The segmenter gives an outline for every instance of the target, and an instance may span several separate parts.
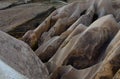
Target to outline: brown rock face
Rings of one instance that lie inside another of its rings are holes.
[[[5,31],[3,32],[8,32],[10,34],[14,36],[19,37],[24,34],[27,30],[36,28],[37,27],[37,23],[38,25],[41,21],[40,19],[44,20],[43,19],[43,17],[47,17],[45,15],[47,15],[51,12],[53,11],[53,10],[52,6],[48,6],[44,4],[36,3],[28,3],[30,4],[17,5],[19,6],[12,7],[4,10],[0,10],[0,30]],[[48,14],[45,13],[47,12]],[[0,4],[2,4],[1,2]],[[50,11],[48,11],[49,9]],[[39,8],[41,9],[38,9]],[[44,13],[44,16],[43,14]]]
[[[82,25],[78,25],[71,33],[70,30],[65,31],[64,33],[59,36],[56,36],[52,38],[46,42],[41,45],[35,52],[39,57],[41,60],[46,61],[47,61],[54,55],[58,48],[59,48],[59,51],[61,49],[58,47],[60,47],[61,44],[63,47],[62,42],[64,44],[70,40],[70,37],[71,39],[73,35],[74,36],[78,34],[79,33],[83,32],[86,28],[86,26]]]
[[[105,57],[105,59],[104,59],[102,64],[99,70],[96,74],[94,78],[92,79],[100,79],[104,78],[108,79],[112,79],[115,74],[119,69],[120,67],[120,63],[119,58],[120,60],[119,56],[120,58],[120,52],[119,54],[120,47],[119,49],[120,45],[120,39],[119,41],[120,35],[120,30],[115,37],[111,42],[106,50],[107,54]]]
[[[75,2],[68,5],[64,5],[66,6],[60,8],[56,10],[52,13],[51,14],[51,15],[47,17],[45,21],[42,22],[44,23],[42,23],[35,29],[34,30],[33,34],[34,33],[35,33],[37,37],[36,36],[37,40],[36,42],[35,40],[35,43],[39,41],[38,40],[41,35],[45,37],[41,37],[40,39],[41,39],[43,43],[44,39],[44,38],[48,40],[47,38],[50,38],[54,36],[59,35],[63,32],[77,20],[80,16],[83,11],[87,8],[88,8],[88,4],[86,3],[87,4],[82,4],[79,2]],[[34,42],[33,44],[33,46],[31,40],[33,40],[31,39],[35,37],[31,37],[32,36],[27,34],[28,32],[24,35],[26,36],[23,36],[23,39],[26,38],[25,41],[28,40],[29,40],[28,44],[31,45],[32,48],[34,46]],[[45,35],[44,36],[44,32],[46,32]],[[75,13],[72,12],[74,11]],[[45,31],[49,31],[47,32]]]
[[[22,77],[32,79],[119,79],[120,73],[119,75],[120,69],[120,11],[119,0],[63,0],[7,0],[0,0],[0,30],[5,31],[0,33],[0,79],[1,79],[1,73],[4,75],[9,73],[2,73],[1,71],[7,69],[8,67],[12,69],[16,73],[18,72],[19,77]],[[18,40],[8,35],[3,32],[6,32],[11,35],[24,41],[24,42]],[[5,63],[5,68],[1,67]],[[24,44],[25,41],[28,45]],[[61,5],[65,5],[62,8]],[[53,7],[51,7],[51,3]],[[57,5],[55,9],[54,7]],[[56,9],[58,7],[61,8]],[[32,52],[31,47],[33,50]]]
[[[118,71],[113,78],[114,79],[120,79],[120,70],[118,70]]]
[[[89,25],[92,21],[95,10],[95,8],[94,5],[91,6],[90,7],[85,14],[80,17],[77,21],[70,26],[70,27],[57,38],[56,36],[55,37],[53,36],[46,36],[52,33],[48,32],[43,33],[41,37],[39,38],[41,38],[40,41],[42,38],[42,42],[39,42],[43,44],[36,50],[36,54],[42,59],[48,57],[49,57],[49,58],[53,56],[57,50],[57,49],[60,50],[62,46],[63,46],[74,36],[80,33],[84,30],[85,30],[85,26],[83,25],[79,25],[82,24]],[[55,32],[53,31],[52,31],[50,32]],[[73,33],[70,32],[74,31],[73,32]],[[53,39],[56,38],[58,39],[54,39],[56,40]],[[53,28],[52,26],[51,29]],[[44,54],[44,58],[43,56]],[[61,26],[60,27],[61,29]],[[48,54],[50,55],[47,55]]]
[[[51,76],[52,79],[60,77],[62,79],[75,79],[73,78],[78,79],[82,78],[85,79],[119,79],[120,75],[119,73],[120,65],[119,57],[119,53],[120,39],[119,41],[120,35],[120,30],[108,46],[105,52],[105,54],[107,54],[104,59],[104,60],[97,64],[87,68],[78,70],[70,66],[63,66],[57,69]]]
[[[118,32],[119,28],[115,20],[112,15],[109,15],[105,16],[99,19],[92,24],[81,34],[79,34],[74,37],[59,51],[48,61],[50,62],[54,65],[56,65],[56,67],[60,67],[63,63],[64,65],[66,64],[70,64],[74,66],[76,68],[80,69],[88,67],[96,63],[99,54],[103,52],[101,51],[100,50],[102,46],[103,46],[105,42],[114,37],[117,32]]]
[[[0,59],[6,63],[20,73],[24,75],[30,79],[48,79],[48,72],[45,66],[41,61],[35,54],[28,45],[27,45],[21,41],[18,40],[12,37],[1,31],[0,32]]]

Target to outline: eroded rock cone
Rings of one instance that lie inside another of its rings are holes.
[[[7,65],[11,66],[11,67],[23,75],[29,78],[30,79],[49,79],[48,77],[48,73],[47,69],[43,63],[41,61],[35,54],[28,45],[23,42],[16,39],[12,37],[1,31],[0,32],[0,58],[3,62],[7,63]]]

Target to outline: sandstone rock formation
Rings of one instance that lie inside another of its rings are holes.
[[[17,79],[21,78],[38,79],[119,79],[120,65],[120,53],[119,55],[120,47],[120,2],[119,0],[0,0],[0,30],[5,31],[3,32],[0,31],[0,79],[4,77],[7,78],[9,77],[14,78],[14,76],[18,77]],[[7,33],[13,36],[13,37],[6,34]],[[25,41],[28,45],[24,44]],[[14,73],[17,75],[11,75]],[[5,74],[9,75],[6,77]],[[54,6],[55,7],[51,7],[51,5]],[[6,68],[3,68],[3,64],[4,66]],[[16,37],[17,39],[13,38]]]
[[[23,38],[27,43],[28,41],[28,43],[31,47],[35,47],[33,46],[37,43],[35,42],[38,42],[38,38],[43,34],[41,33],[48,31],[48,33],[44,35],[50,37],[52,36],[59,35],[63,32],[68,28],[68,26],[72,25],[80,16],[81,13],[87,8],[88,8],[88,5],[86,4],[82,4],[78,2],[73,2],[75,3],[72,3],[63,7],[58,9],[51,14],[47,19],[46,17],[46,20],[38,26],[35,30],[31,31],[28,31],[23,37]],[[72,12],[74,11],[75,13]],[[50,27],[53,26],[52,28]],[[48,29],[51,28],[50,30]]]
[[[101,18],[96,21],[87,28],[82,34],[78,34],[77,36],[73,37],[73,39],[68,42],[60,51],[56,52],[56,54],[48,61],[50,62],[57,67],[59,67],[63,64],[70,64],[74,66],[76,68],[80,69],[88,67],[96,63],[97,59],[96,58],[101,54],[99,53],[103,53],[101,47],[104,46],[105,41],[106,42],[115,36],[115,35],[119,29],[119,28],[115,20],[112,15],[108,15],[106,16]]]
[[[44,44],[40,46],[35,52],[39,57],[40,59],[44,61],[47,60],[48,61],[55,53],[62,43],[65,44],[65,43],[66,42],[73,36],[74,36],[79,33],[83,32],[86,28],[87,27],[83,25],[79,25],[75,28],[76,29],[72,31],[74,32],[70,33],[70,30],[68,32],[68,30],[64,32],[64,33],[59,36],[56,36],[47,41],[48,42],[42,43]],[[67,36],[69,37],[67,39],[65,40],[67,41],[63,42]],[[69,36],[68,36],[69,32],[70,34]]]
[[[47,6],[43,4],[37,3],[29,3],[31,4],[26,4],[13,7],[5,10],[1,10],[0,13],[0,30],[4,31],[5,32],[9,32],[9,34],[13,35],[18,34],[14,31],[17,30],[19,32],[23,32],[24,34],[27,30],[36,28],[36,24],[38,23],[39,24],[40,22],[39,17],[41,16],[46,17],[41,14],[46,12],[46,11],[49,13],[51,13],[47,11],[49,9],[53,7],[51,6]],[[15,32],[15,34],[11,34],[13,33]],[[53,10],[55,10],[54,8]],[[29,23],[31,24],[28,24]]]

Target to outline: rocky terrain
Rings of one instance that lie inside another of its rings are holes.
[[[0,0],[0,79],[120,79],[120,0]]]

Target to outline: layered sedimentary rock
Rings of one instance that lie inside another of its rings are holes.
[[[42,23],[35,29],[31,31],[28,31],[23,37],[24,41],[28,43],[31,47],[35,47],[34,46],[38,41],[39,37],[40,39],[43,39],[43,37],[42,37],[40,38],[41,34],[43,36],[45,36],[44,38],[46,38],[47,35],[47,38],[54,37],[52,36],[59,35],[63,32],[71,25],[79,18],[81,13],[88,8],[87,2],[86,4],[82,4],[79,2],[75,2],[73,3],[72,3],[63,7],[60,8],[56,10],[52,13],[51,14],[51,15],[47,17],[45,21],[42,22],[44,23]],[[73,13],[74,12],[76,13]],[[46,32],[47,31],[49,32]]]
[[[120,48],[120,39],[119,41],[120,34],[120,30],[117,35],[115,37],[111,42],[106,51],[107,52],[108,52],[106,56],[105,55],[105,59],[104,59],[102,64],[100,68],[97,72],[93,79],[100,79],[104,78],[108,79],[112,79],[117,71],[119,70],[120,66],[120,60],[119,62],[120,56],[119,58],[120,54],[119,52],[120,50],[119,46]]]
[[[114,37],[117,32],[118,32],[119,28],[117,23],[112,15],[109,15],[105,16],[99,19],[89,26],[82,34],[78,34],[77,36],[73,37],[73,39],[68,42],[61,50],[62,51],[58,51],[49,61],[51,64],[57,66],[55,67],[60,67],[63,63],[64,65],[66,64],[70,64],[74,66],[76,68],[80,69],[88,67],[96,63],[99,57],[98,56],[102,53],[104,49],[101,49],[104,44],[105,43]]]
[[[23,35],[27,30],[33,29],[37,27],[37,23],[38,24],[42,21],[39,19],[44,19],[41,17],[46,17],[45,15],[50,15],[45,13],[45,12],[49,13],[53,11],[54,10],[55,10],[53,7],[52,11],[49,12],[48,10],[52,8],[52,6],[48,6],[44,4],[36,3],[29,3],[31,4],[26,4],[20,5],[10,8],[4,10],[0,10],[0,30],[5,31],[3,32],[8,32],[10,34],[14,36],[20,37],[20,33]],[[19,33],[17,33],[18,31]],[[19,36],[17,36],[18,34]],[[44,13],[44,16],[43,14]]]
[[[38,55],[40,59],[44,61],[47,60],[48,61],[55,53],[62,43],[66,44],[62,41],[66,40],[64,39],[67,38],[66,41],[67,41],[71,38],[73,37],[71,36],[74,36],[78,34],[83,32],[87,27],[81,24],[77,26],[72,32],[71,34],[70,30],[65,31],[64,33],[59,36],[56,36],[52,38],[46,42],[41,45],[35,52],[37,55],[37,57]],[[70,32],[70,36],[69,34]]]
[[[14,2],[12,3],[3,3],[7,0],[2,0],[2,3],[0,3],[0,17],[1,17],[0,22],[0,29],[12,35],[16,35],[18,38],[22,36],[22,40],[26,42],[28,45],[24,44],[23,42],[19,41],[12,37],[0,31],[0,66],[4,65],[6,69],[11,70],[11,73],[7,73],[9,77],[12,72],[16,74],[20,79],[20,77],[34,79],[72,79],[119,79],[120,61],[119,53],[120,41],[120,19],[119,4],[120,0],[84,0],[78,2],[74,2],[69,4],[61,0],[57,0],[53,3],[51,3],[51,0],[46,1],[44,0],[33,0],[28,4],[26,2],[30,0],[9,0]],[[60,3],[63,3],[65,6],[57,9],[56,11],[54,7],[48,10],[49,7],[46,7],[46,5],[52,5],[50,4],[56,5]],[[0,71],[0,77],[1,79],[1,74],[5,75],[4,72],[2,74],[1,70],[5,72],[5,69],[1,67]],[[23,33],[18,36],[17,32]],[[39,3],[32,3],[33,2],[41,2]],[[34,52],[29,47],[33,48]],[[43,3],[46,4],[44,8]],[[68,3],[72,0],[68,0]],[[14,1],[18,1],[15,4]],[[15,76],[14,74],[10,77]]]

